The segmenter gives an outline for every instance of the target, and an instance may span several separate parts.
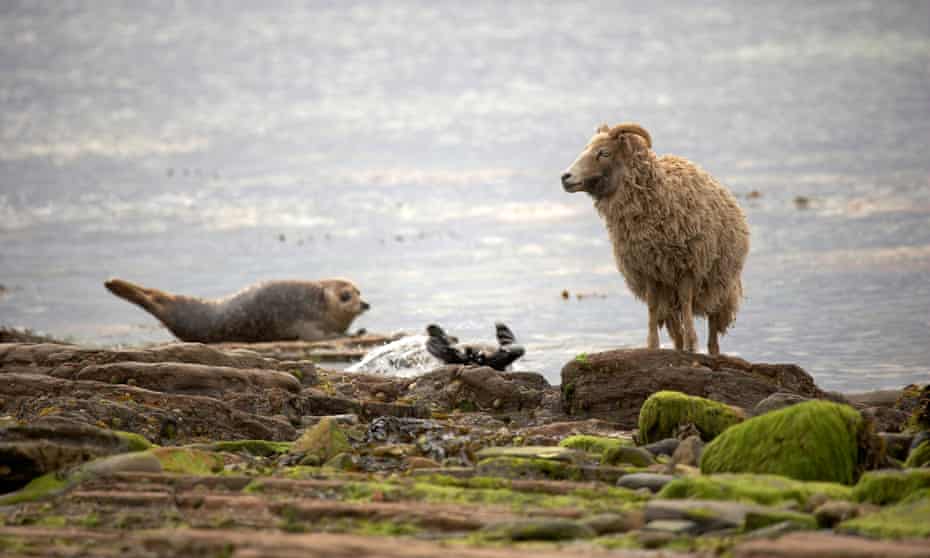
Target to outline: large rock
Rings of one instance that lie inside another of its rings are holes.
[[[704,449],[701,464],[702,473],[756,473],[782,475],[799,480],[824,481],[852,484],[866,464],[862,456],[866,454],[867,447],[861,448],[863,440],[868,440],[867,424],[854,408],[825,401],[809,401],[753,418],[727,429]]]
[[[435,411],[450,411],[454,409],[465,411],[487,411],[499,413],[526,411],[534,410],[539,407],[548,384],[541,375],[533,373],[503,373],[487,367],[445,366],[421,376],[410,386],[407,398],[427,405]]]
[[[754,364],[738,358],[721,355],[715,356],[669,350],[632,349],[611,351],[580,356],[563,367],[561,383],[563,411],[575,416],[600,418],[620,423],[624,428],[632,428],[636,425],[641,405],[653,393],[663,390],[677,391],[687,394],[711,399],[744,408],[750,408],[773,393],[785,392],[811,398],[820,398],[826,396],[815,384],[810,375],[796,365],[770,364]]]

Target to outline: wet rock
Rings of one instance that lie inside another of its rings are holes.
[[[791,393],[786,393],[778,392],[770,395],[752,407],[751,416],[758,416],[776,410],[809,400],[810,398],[801,396]]]
[[[101,476],[119,473],[158,473],[162,472],[162,468],[161,461],[154,455],[148,452],[138,452],[134,453],[117,455],[99,459],[87,463],[82,469],[85,473]]]
[[[874,425],[874,429],[877,431],[895,433],[900,432],[906,428],[909,415],[905,412],[898,409],[883,407],[870,407],[862,410],[861,414]]]
[[[346,435],[336,422],[328,418],[324,418],[315,426],[308,430],[296,441],[291,449],[292,454],[301,455],[300,464],[307,465],[321,465],[338,454],[352,451],[351,446]]]
[[[734,558],[930,558],[930,548],[922,541],[905,542],[875,541],[859,537],[826,533],[805,533],[792,533],[776,539],[760,539],[738,544],[733,551]]]
[[[664,455],[671,457],[677,448],[680,442],[679,438],[666,438],[655,442],[651,443],[641,446],[655,456]]]
[[[860,415],[851,407],[823,401],[810,401],[752,418],[728,429],[705,447],[701,463],[702,473],[764,473],[782,475],[801,480],[830,481],[852,485],[864,463],[860,463],[860,442],[867,434],[867,425]]]
[[[565,412],[573,416],[598,418],[615,422],[626,428],[633,428],[637,423],[640,408],[647,398],[657,391],[670,390],[714,400],[742,408],[751,408],[766,397],[777,392],[787,392],[806,397],[821,397],[825,394],[815,385],[811,376],[795,365],[752,364],[739,358],[687,353],[669,350],[632,349],[612,351],[588,355],[583,359],[575,359],[562,368],[562,401]]]
[[[634,511],[623,514],[609,513],[599,514],[582,519],[581,523],[592,529],[598,536],[619,533],[623,533],[637,529],[640,529],[644,525],[642,512]]]
[[[481,530],[480,534],[491,540],[530,541],[559,541],[590,538],[596,537],[596,532],[590,527],[579,522],[564,519],[552,518],[550,519],[529,519],[498,523],[489,525]]]
[[[662,520],[654,520],[650,521],[644,526],[642,530],[649,533],[655,532],[666,533],[678,537],[696,534],[699,528],[697,523],[689,520],[675,519],[666,519]]]
[[[726,502],[707,500],[676,500],[654,499],[646,503],[644,511],[647,524],[657,520],[681,520],[695,522],[694,533],[704,533],[723,530],[744,528],[750,513],[759,516],[783,511],[752,504],[748,504],[737,502]],[[766,525],[756,525],[760,527]]]
[[[658,492],[668,483],[676,478],[672,475],[653,473],[633,473],[622,476],[617,482],[617,486],[633,490],[637,490],[645,488],[654,493]]]
[[[700,461],[703,450],[704,444],[699,436],[689,436],[678,445],[672,457],[672,463],[696,467],[700,466]]]
[[[543,389],[538,388],[546,380],[537,374],[523,373],[519,375],[503,373],[488,367],[445,366],[419,377],[412,385],[407,396],[411,400],[427,404],[434,410],[446,412],[456,409],[469,412],[482,410],[500,413],[527,411],[539,407],[543,397]]]
[[[314,426],[320,422],[323,418],[328,418],[334,421],[341,426],[351,426],[359,424],[359,417],[355,414],[341,414],[337,415],[323,415],[305,416],[301,417],[301,425],[306,428]]]
[[[907,459],[914,436],[911,434],[880,432],[878,435],[883,441],[888,456],[903,461]]]
[[[534,426],[522,429],[518,432],[525,440],[528,445],[555,445],[565,438],[576,435],[601,436],[613,436],[622,435],[622,439],[631,438],[628,433],[623,432],[618,424],[595,419],[574,421],[560,421],[538,426]]]
[[[656,463],[651,453],[642,448],[625,446],[618,446],[607,450],[602,457],[602,463],[611,465],[628,464],[638,467],[646,467]]]

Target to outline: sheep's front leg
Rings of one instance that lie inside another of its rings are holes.
[[[666,327],[674,343],[675,350],[683,350],[683,341],[680,317],[677,311],[673,311],[670,316],[666,320]]]
[[[682,331],[684,339],[684,351],[695,352],[697,343],[697,337],[694,325],[693,311],[694,283],[690,278],[682,280],[679,285],[679,298],[681,306]]]
[[[648,349],[659,349],[658,314],[658,306],[659,306],[657,289],[655,285],[649,285],[647,288],[647,301],[649,318],[649,328],[647,342]]]
[[[713,313],[708,315],[708,353],[711,355],[719,355],[718,327],[719,319],[718,314]]]

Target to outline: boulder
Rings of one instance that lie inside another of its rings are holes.
[[[457,409],[463,411],[485,411],[501,413],[535,410],[543,400],[544,387],[549,385],[541,375],[533,373],[510,374],[500,372],[488,367],[444,366],[421,376],[411,383],[406,398],[427,406],[435,411],[448,412]]]
[[[659,497],[671,499],[701,499],[752,502],[768,505],[782,505],[801,506],[808,510],[813,502],[831,500],[852,500],[852,488],[841,484],[824,482],[805,482],[774,475],[744,474],[716,474],[684,477],[678,478],[667,484],[659,493]]]
[[[704,474],[729,472],[736,473],[759,473],[781,475],[800,480],[827,481],[849,484],[856,482],[864,462],[859,450],[863,439],[867,439],[867,424],[854,408],[825,401],[809,401],[750,419],[727,430],[705,447],[701,461],[701,470]]]
[[[865,473],[853,489],[852,497],[857,501],[878,505],[883,505],[895,503],[918,491],[930,488],[930,469],[907,469],[903,470],[889,470],[873,471]]]
[[[738,358],[721,355],[716,356],[668,350],[630,349],[587,354],[568,363],[562,369],[562,404],[564,412],[573,416],[598,418],[619,423],[623,428],[632,428],[636,425],[640,408],[648,397],[658,391],[669,390],[718,401],[742,408],[751,408],[768,396],[779,391],[810,398],[820,398],[826,396],[815,384],[810,375],[795,365],[754,364]]]
[[[694,425],[704,440],[709,441],[731,426],[743,421],[743,415],[739,410],[719,402],[671,391],[660,391],[650,396],[644,403],[640,411],[638,423],[640,440],[645,443],[653,442],[678,435],[680,426]]]
[[[667,484],[675,479],[673,475],[653,473],[633,473],[622,476],[617,482],[617,487],[626,488],[632,490],[638,490],[644,488],[654,493],[658,492]]]

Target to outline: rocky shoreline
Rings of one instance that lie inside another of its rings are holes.
[[[822,391],[798,366],[751,363],[736,358],[658,350],[622,350],[579,356],[564,366],[560,387],[533,372],[501,373],[489,368],[445,366],[411,379],[331,370],[321,363],[352,359],[391,338],[369,335],[320,344],[205,345],[178,344],[136,349],[96,349],[7,335],[0,338],[0,554],[16,556],[433,556],[450,552],[458,556],[930,556],[930,390],[926,386],[847,396]]]

